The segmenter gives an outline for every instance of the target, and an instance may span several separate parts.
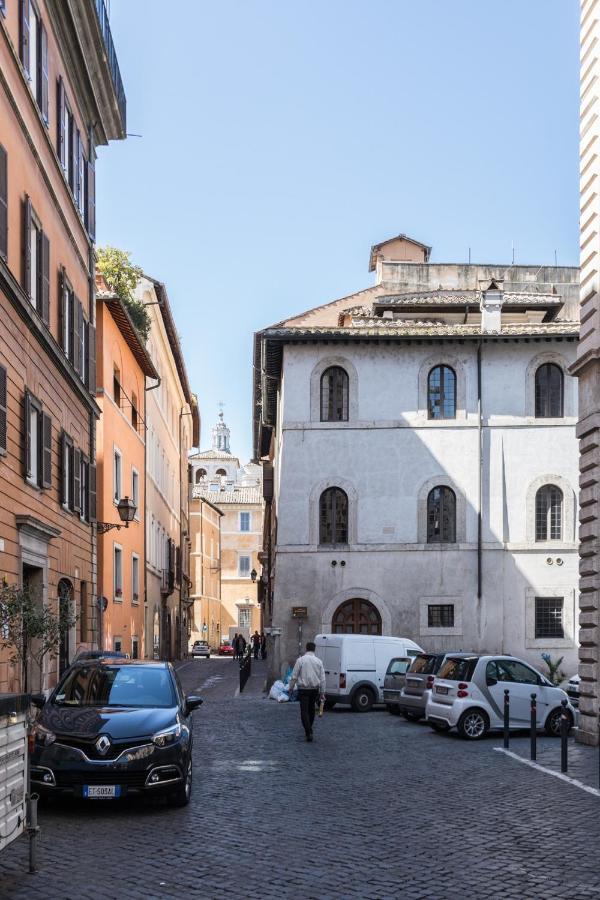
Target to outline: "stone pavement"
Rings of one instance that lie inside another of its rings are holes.
[[[36,877],[26,874],[27,841],[19,840],[0,856],[0,897],[5,898],[91,898],[231,898],[383,898],[600,898],[600,799],[493,751],[502,742],[498,735],[474,745],[391,716],[383,710],[360,715],[338,707],[316,722],[314,744],[304,742],[297,704],[277,704],[257,696],[235,697],[237,671],[231,660],[199,660],[181,667],[181,679],[189,692],[203,685],[206,702],[195,715],[195,779],[192,802],[186,809],[148,808],[137,802],[70,803],[42,811],[42,870]]]

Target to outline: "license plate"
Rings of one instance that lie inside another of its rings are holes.
[[[448,687],[442,686],[436,686],[435,689],[437,693],[442,694],[448,694]]]
[[[90,799],[109,799],[121,797],[121,787],[118,785],[101,785],[87,786],[83,786],[83,797]]]

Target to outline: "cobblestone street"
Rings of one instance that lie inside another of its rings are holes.
[[[378,711],[362,715],[336,708],[317,723],[315,743],[304,743],[297,704],[277,704],[258,697],[260,674],[251,680],[251,694],[235,697],[237,666],[229,659],[185,663],[179,674],[188,692],[200,688],[207,700],[195,716],[195,780],[191,805],[184,809],[148,808],[138,802],[71,804],[41,809],[41,871],[35,876],[27,874],[27,843],[23,837],[0,856],[0,897],[5,898],[123,898],[222,897],[375,898],[398,897],[600,897],[600,871],[596,860],[600,830],[600,799],[494,751],[501,741],[496,735],[479,744],[469,744]],[[539,752],[559,756],[558,742],[542,738]],[[525,738],[519,738],[510,747],[525,756]],[[578,868],[573,849],[581,849]]]

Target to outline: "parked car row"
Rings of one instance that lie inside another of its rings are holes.
[[[457,730],[462,738],[479,741],[491,730],[502,730],[504,718],[504,693],[508,688],[510,701],[510,729],[522,729],[530,726],[532,692],[536,694],[537,726],[553,736],[559,736],[563,700],[567,700],[567,711],[572,727],[575,717],[569,695],[528,663],[513,656],[466,653],[428,653],[408,639],[376,636],[322,634],[316,637],[317,655],[324,661],[326,676],[326,703],[329,709],[337,703],[350,704],[357,711],[367,711],[377,702],[385,704],[391,713],[399,713],[412,720],[424,719],[437,731]],[[578,683],[571,688],[578,691]]]

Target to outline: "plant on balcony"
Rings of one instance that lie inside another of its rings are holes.
[[[0,649],[8,649],[10,661],[20,667],[21,683],[24,690],[32,690],[29,683],[33,663],[39,678],[38,690],[43,691],[44,658],[54,659],[58,656],[61,640],[77,621],[77,615],[64,611],[60,615],[51,608],[37,592],[3,582],[0,586]]]
[[[546,664],[548,671],[547,676],[552,683],[557,686],[561,684],[567,677],[560,667],[565,657],[561,657],[556,660],[552,659],[549,653],[542,653],[541,656]]]
[[[130,253],[110,246],[97,248],[97,270],[104,278],[109,288],[114,291],[124,304],[138,332],[144,343],[148,340],[151,324],[151,318],[143,302],[136,300],[133,293],[143,273],[142,269],[131,262]]]

